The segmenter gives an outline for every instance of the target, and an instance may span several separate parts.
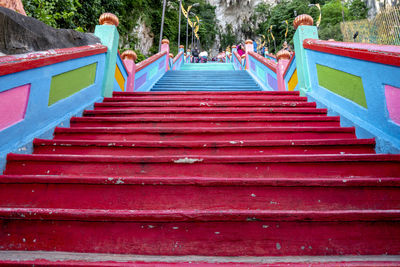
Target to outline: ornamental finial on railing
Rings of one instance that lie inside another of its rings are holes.
[[[125,59],[136,61],[137,57],[136,53],[132,50],[127,50],[123,52],[121,56],[122,60],[126,60]]]
[[[289,50],[283,49],[279,51],[278,52],[276,55],[276,57],[278,61],[281,60],[290,60],[291,56],[290,52],[288,51]]]
[[[104,13],[100,16],[99,20],[99,24],[102,25],[113,25],[117,27],[119,24],[119,20],[117,16],[111,13]]]
[[[164,39],[160,42],[163,44],[169,44],[170,43],[168,39]]]
[[[308,26],[312,26],[313,24],[313,19],[310,15],[306,14],[302,14],[302,15],[297,16],[293,22],[293,25],[294,29],[297,29],[299,25],[300,26],[304,25]]]

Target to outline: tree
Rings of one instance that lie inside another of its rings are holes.
[[[368,14],[368,8],[366,4],[366,3],[361,0],[352,0],[349,4],[348,6],[350,18],[352,20],[357,20],[366,19]]]
[[[293,21],[297,15],[304,14],[310,14],[314,19],[314,20],[318,18],[319,13],[317,9],[309,7],[310,1],[306,0],[283,0],[274,6],[263,4],[258,5],[255,10],[257,17],[264,16],[257,24],[255,33],[258,35],[263,35],[270,39],[270,43],[268,47],[270,52],[276,53],[280,50],[285,39],[286,25],[284,21],[288,20],[289,28],[288,26],[287,42],[293,46],[293,41],[292,41],[295,31],[292,25]],[[274,49],[274,43],[269,30],[272,25],[272,33],[276,42],[276,52]],[[266,41],[266,45],[268,45],[268,41]]]
[[[236,36],[233,31],[233,28],[231,24],[229,24],[226,26],[225,33],[221,34],[220,38],[221,42],[220,50],[225,51],[225,50],[227,47],[237,43]]]
[[[339,41],[343,41],[343,36],[341,32],[340,26],[340,22],[344,20],[349,20],[349,11],[347,7],[342,4],[340,0],[332,0],[328,2],[321,8],[322,12],[322,19],[319,31],[319,35],[320,39],[333,39]]]

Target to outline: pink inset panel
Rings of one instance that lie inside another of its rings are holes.
[[[13,88],[6,91],[0,92],[0,131],[24,119],[26,111],[28,100],[29,98],[30,84],[25,85]]]
[[[387,106],[390,118],[393,121],[397,124],[400,124],[400,88],[395,87],[387,85],[385,85],[385,93]]]

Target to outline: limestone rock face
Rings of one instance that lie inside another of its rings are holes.
[[[81,33],[73,30],[61,29],[55,29],[33,18],[25,16],[4,7],[0,7],[0,53],[7,54],[20,54],[37,51],[41,51],[60,48],[64,48],[82,46],[100,43],[100,40],[92,34]]]
[[[142,18],[140,18],[136,27],[134,27],[130,35],[135,36],[137,36],[138,40],[138,41],[135,46],[135,49],[141,51],[141,53],[145,55],[149,55],[149,52],[154,42],[154,35],[151,31],[151,30],[145,23]],[[126,47],[124,48],[128,48],[130,47]]]
[[[232,25],[233,32],[236,34],[238,40],[242,40],[243,42],[246,38],[240,30],[243,24],[249,20],[253,13],[256,6],[260,3],[264,3],[275,4],[276,0],[207,0],[208,3],[216,7],[216,17],[218,21],[218,26],[223,34],[224,33],[228,24]],[[217,41],[216,47],[220,46],[219,45],[219,40],[215,40]]]

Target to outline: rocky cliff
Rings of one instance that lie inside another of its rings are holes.
[[[216,15],[218,22],[218,27],[221,32],[225,32],[227,25],[232,25],[233,31],[237,37],[238,40],[244,40],[245,38],[244,34],[240,30],[243,24],[248,22],[253,13],[256,6],[260,3],[265,3],[274,4],[277,0],[207,0],[207,2],[216,7]]]
[[[369,18],[373,18],[379,11],[381,9],[385,7],[391,6],[400,5],[400,0],[365,0],[369,9],[368,16]]]

